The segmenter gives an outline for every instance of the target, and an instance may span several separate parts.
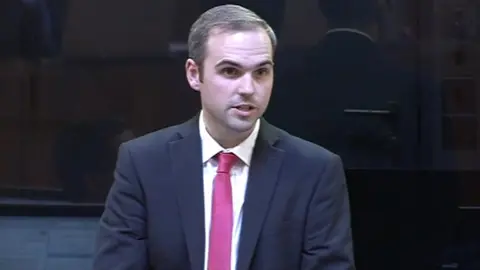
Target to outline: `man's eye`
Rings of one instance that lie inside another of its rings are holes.
[[[265,76],[269,74],[270,70],[267,68],[260,68],[262,69],[258,69],[256,72],[257,76]]]
[[[237,69],[229,67],[228,67],[226,68],[225,68],[221,70],[222,74],[227,75],[225,76],[233,77],[238,75],[239,73]]]

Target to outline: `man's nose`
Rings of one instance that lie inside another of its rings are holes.
[[[255,82],[253,77],[249,74],[245,74],[243,77],[239,87],[239,90],[240,94],[246,95],[250,95],[254,93],[255,89]]]

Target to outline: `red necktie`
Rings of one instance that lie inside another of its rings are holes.
[[[233,214],[232,191],[230,179],[230,171],[237,159],[235,155],[231,153],[218,153],[218,166],[216,176],[214,180],[211,223],[208,258],[208,270],[229,270],[231,261],[231,249],[233,225]]]

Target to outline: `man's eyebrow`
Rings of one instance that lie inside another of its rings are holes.
[[[240,68],[243,66],[238,63],[231,60],[229,60],[225,59],[218,62],[217,63],[215,66],[216,67],[226,65],[235,67]],[[273,66],[273,61],[269,60],[265,60],[256,65],[256,67],[259,67],[269,65]]]

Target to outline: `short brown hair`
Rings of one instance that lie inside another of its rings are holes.
[[[272,51],[275,51],[277,44],[277,39],[273,30],[267,22],[255,13],[253,11],[238,5],[229,4],[213,7],[205,12],[195,21],[191,27],[188,39],[188,49],[189,57],[199,65],[202,65],[205,58],[206,50],[206,45],[209,35],[213,29],[217,29],[225,31],[244,31],[253,30],[259,28],[266,31],[272,43]]]

